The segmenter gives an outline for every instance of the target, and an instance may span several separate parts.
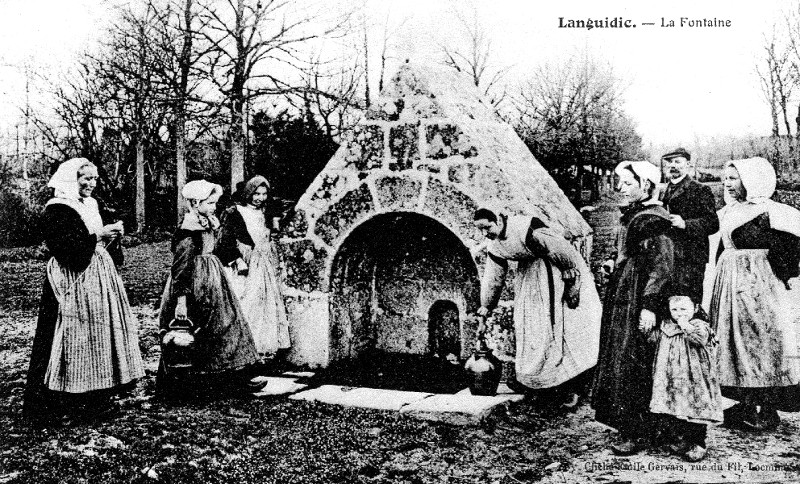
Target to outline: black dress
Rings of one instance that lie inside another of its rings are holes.
[[[661,206],[632,205],[624,214],[618,245],[620,256],[608,287],[604,303],[600,337],[600,351],[594,379],[592,405],[596,412],[595,420],[618,429],[623,436],[630,438],[646,437],[652,429],[649,414],[652,385],[652,372],[655,347],[638,328],[641,310],[646,308],[658,315],[669,287],[673,264],[673,242],[666,234],[671,224],[666,211]]]

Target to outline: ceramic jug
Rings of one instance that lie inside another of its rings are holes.
[[[486,345],[485,338],[480,336],[478,348],[465,364],[465,368],[468,372],[470,380],[469,387],[470,391],[473,395],[492,396],[496,395],[501,377],[502,369],[500,361]]]

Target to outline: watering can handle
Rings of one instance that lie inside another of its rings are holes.
[[[168,324],[168,328],[171,329],[183,328],[193,330],[194,326],[193,322],[188,318],[178,319],[176,318],[171,320]]]

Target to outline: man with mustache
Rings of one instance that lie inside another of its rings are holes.
[[[702,300],[704,274],[709,252],[709,236],[719,230],[719,222],[716,212],[714,195],[709,187],[695,180],[688,174],[691,155],[683,148],[678,148],[662,156],[669,182],[661,200],[670,215],[672,227],[668,234],[674,242],[674,281],[681,287],[690,288],[690,297],[699,304]]]

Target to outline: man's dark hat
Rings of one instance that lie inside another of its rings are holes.
[[[687,161],[691,161],[691,156],[689,152],[683,147],[679,147],[674,150],[663,155],[662,159],[666,160],[671,159],[677,157],[684,157]]]

